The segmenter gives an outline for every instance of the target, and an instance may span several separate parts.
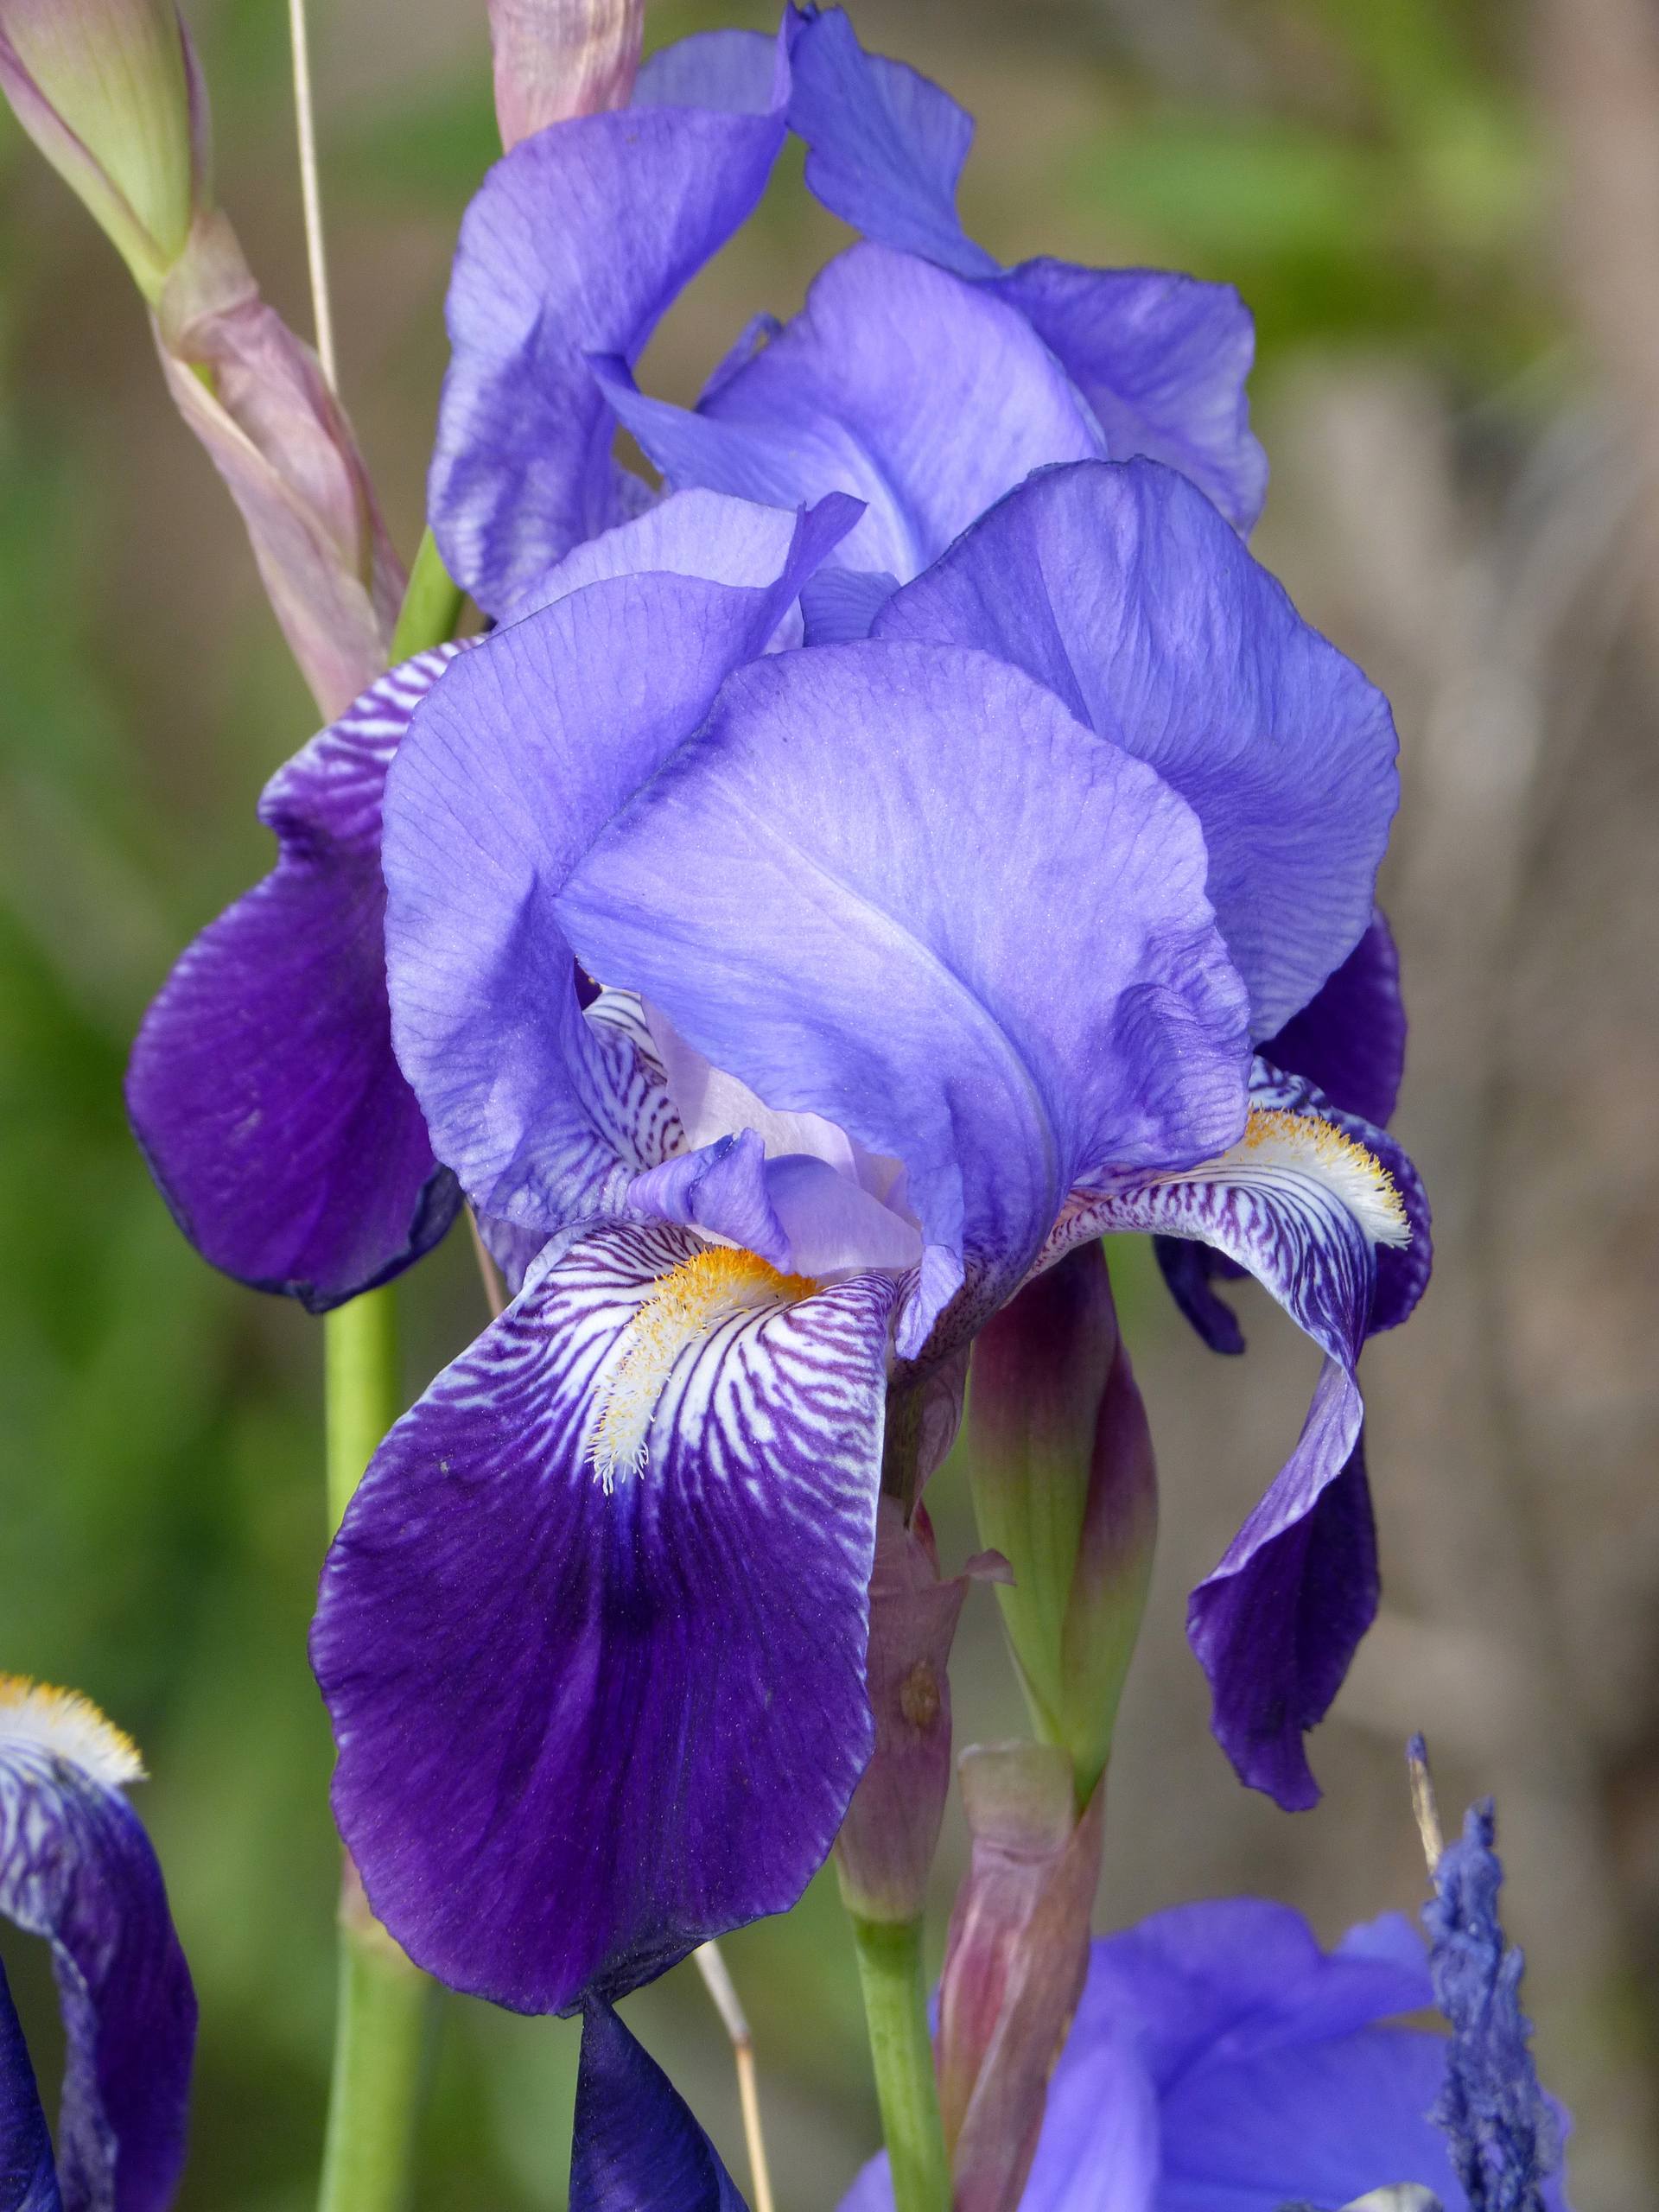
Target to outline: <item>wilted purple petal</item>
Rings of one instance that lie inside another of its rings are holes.
[[[899,1337],[902,1352],[915,1353],[971,1264],[986,1305],[1008,1294],[1027,1271],[1083,1164],[1103,1159],[1151,1164],[1200,1157],[1210,1131],[1224,1141],[1240,1126],[1242,991],[1208,918],[1203,848],[1191,814],[1154,774],[1074,723],[1048,693],[982,655],[855,645],[778,656],[741,671],[728,683],[704,730],[615,817],[574,870],[556,903],[560,924],[590,970],[643,994],[695,1049],[777,1111],[822,1114],[874,1154],[904,1163],[909,1203],[931,1247]]]
[[[734,106],[672,104],[683,91],[671,65],[644,70],[629,110],[576,118],[525,140],[493,169],[464,219],[447,308],[454,357],[445,381],[428,496],[432,524],[450,571],[489,613],[504,617],[521,603],[524,589],[574,545],[622,520],[629,511],[620,470],[611,455],[616,421],[588,365],[594,353],[635,359],[671,301],[747,217],[759,200],[784,137],[789,72],[780,43],[772,48],[763,85],[754,83],[756,45],[747,39],[719,75]]]
[[[387,950],[398,1058],[420,1097],[435,1144],[482,1212],[522,1229],[547,1230],[624,1201],[625,1181],[679,1148],[677,1124],[658,1067],[633,1034],[582,1014],[572,957],[552,905],[569,870],[601,826],[701,723],[728,671],[764,649],[803,583],[857,512],[851,501],[833,500],[802,517],[774,517],[758,537],[744,512],[721,502],[750,574],[747,585],[664,573],[613,575],[499,632],[467,654],[419,713],[389,783],[384,865],[388,889]],[[659,551],[664,524],[651,516],[629,527]],[[741,563],[720,556],[726,575],[742,574]]]
[[[1372,916],[1374,880],[1396,802],[1395,739],[1387,702],[1357,668],[1301,620],[1281,588],[1251,557],[1208,502],[1173,471],[1136,461],[1125,467],[1095,463],[1046,472],[1005,499],[876,617],[874,636],[981,646],[1038,678],[1081,721],[1148,763],[1198,813],[1209,855],[1208,893],[1232,957],[1251,993],[1253,1036],[1273,1034],[1350,952]]]
[[[1262,1050],[1262,1057],[1274,1066],[1310,1081],[1338,1109],[1383,1129],[1392,1117],[1403,1072],[1407,1033],[1397,950],[1386,917],[1378,908],[1351,954]]]
[[[609,2005],[597,2001],[585,2009],[575,2112],[569,2202],[570,2212],[747,2212],[743,2200],[713,2145],[667,2076],[639,2044]]]
[[[195,1996],[171,1920],[162,1873],[144,1829],[120,1793],[122,1786],[143,1776],[134,1747],[82,1700],[8,1678],[0,1683],[0,1913],[51,1944],[63,2018],[66,2057],[56,2159],[65,2202],[70,2209],[108,2207],[110,2212],[160,2212],[170,2202],[183,2161],[188,2089],[196,2028]]]
[[[957,185],[973,138],[974,121],[947,93],[907,66],[864,52],[844,10],[790,7],[788,25],[793,78],[788,114],[790,126],[809,146],[804,181],[823,205],[864,234],[970,278],[995,272],[995,261],[963,233],[955,205]]]
[[[1062,371],[1020,314],[946,270],[884,246],[863,244],[836,257],[815,280],[802,313],[690,411],[639,393],[621,363],[595,363],[595,372],[621,421],[677,489],[697,485],[787,507],[838,489],[863,499],[868,512],[839,556],[848,567],[914,577],[988,505],[1040,466],[1102,455],[1100,432]]]
[[[270,782],[259,811],[280,843],[277,868],[206,930],[183,956],[147,1014],[135,1044],[125,1092],[131,1122],[159,1186],[184,1232],[213,1264],[258,1287],[287,1293],[320,1312],[398,1272],[443,1236],[458,1204],[454,1179],[436,1165],[421,1111],[392,1055],[385,970],[385,894],[380,864],[381,805],[386,771],[414,712],[459,649],[443,646],[382,677]]]
[[[535,1271],[524,1292],[392,1431],[359,1488],[327,1563],[311,1651],[340,1745],[334,1809],[374,1910],[416,1961],[453,1985],[524,2011],[561,2010],[650,1979],[712,1934],[792,1904],[827,1852],[871,1745],[863,1674],[880,1460],[892,1281],[868,1274],[822,1291],[679,1229],[597,1228]]]
[[[1168,464],[1201,490],[1236,528],[1247,532],[1259,517],[1267,486],[1268,458],[1250,430],[1246,385],[1255,353],[1254,321],[1234,289],[1173,272],[1142,269],[1103,271],[1046,258],[1027,262],[989,282],[987,289],[1025,315],[1092,407],[1104,432],[1109,457],[1122,462],[1138,456]]]
[[[62,2212],[51,2141],[33,2069],[3,1969],[0,1964],[0,2212]]]

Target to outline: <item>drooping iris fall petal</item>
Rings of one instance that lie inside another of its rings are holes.
[[[585,2009],[576,2094],[569,2197],[570,2212],[747,2212],[744,2202],[713,2145],[672,2084],[609,2005],[597,2001]]]

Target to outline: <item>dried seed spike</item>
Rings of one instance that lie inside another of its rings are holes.
[[[716,1942],[710,1940],[692,1954],[711,1999],[719,2013],[732,2044],[756,2212],[775,2212],[760,2118],[752,2034],[732,1978]]]

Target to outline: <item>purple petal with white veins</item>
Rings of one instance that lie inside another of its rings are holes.
[[[582,1014],[571,954],[552,905],[568,872],[606,821],[701,723],[729,670],[763,651],[805,579],[856,515],[851,501],[830,500],[795,520],[787,549],[753,544],[745,510],[727,510],[754,563],[747,587],[660,572],[599,581],[493,635],[464,658],[418,715],[389,782],[384,863],[388,894],[387,956],[397,1058],[421,1100],[438,1150],[483,1213],[521,1229],[547,1230],[623,1204],[626,1179],[681,1148],[678,1122],[647,1041],[597,1007]]]
[[[1101,270],[1046,258],[1029,261],[988,282],[987,289],[1025,315],[1092,407],[1116,461],[1139,456],[1167,464],[1198,487],[1239,531],[1248,532],[1260,514],[1267,486],[1268,458],[1250,430],[1246,384],[1255,351],[1253,320],[1234,289],[1173,272],[1141,269]]]
[[[1354,950],[1313,996],[1262,1049],[1262,1057],[1273,1065],[1309,1080],[1339,1109],[1383,1129],[1393,1116],[1403,1072],[1408,1026],[1401,990],[1399,957],[1387,918],[1378,908]]]
[[[611,453],[616,422],[588,365],[590,353],[635,360],[667,306],[757,204],[783,140],[789,77],[780,35],[756,70],[757,44],[721,45],[721,66],[691,69],[659,61],[642,70],[630,109],[561,123],[520,143],[492,170],[463,221],[447,309],[453,354],[443,391],[428,495],[432,524],[450,571],[492,614],[508,614],[537,577],[574,545],[624,518],[631,493]],[[683,94],[734,105],[672,105]]]
[[[414,712],[459,649],[443,646],[391,670],[270,779],[258,810],[280,845],[276,869],[207,929],[185,952],[147,1014],[135,1044],[125,1088],[129,1116],[152,1173],[182,1230],[213,1264],[257,1287],[288,1294],[320,1313],[398,1273],[442,1236],[458,1205],[454,1179],[437,1165],[419,1108],[392,1055],[385,970],[384,884],[380,867],[381,804],[387,769]]]
[[[747,2212],[744,2202],[711,2143],[669,2079],[607,2005],[595,2003],[585,2010],[574,2124],[569,2212]]]
[[[0,2212],[62,2212],[51,2142],[33,2069],[3,1969],[0,1964]]]
[[[908,1202],[930,1247],[899,1336],[910,1357],[972,1268],[983,1302],[1007,1296],[1030,1267],[1071,1182],[1095,1160],[1157,1164],[1197,1159],[1241,1126],[1244,1001],[1202,893],[1205,857],[1192,815],[1151,771],[1079,727],[1040,687],[981,654],[865,644],[781,655],[740,671],[726,686],[707,727],[613,820],[569,877],[556,911],[585,964],[659,1007],[688,1044],[777,1110],[817,1114],[908,1172]]]
[[[1233,959],[1251,992],[1253,1036],[1272,1035],[1351,951],[1371,919],[1374,880],[1396,802],[1395,738],[1386,701],[1357,668],[1301,620],[1281,588],[1252,558],[1207,500],[1175,472],[1141,461],[1052,469],[1013,493],[880,613],[874,636],[983,647],[1039,679],[1081,721],[1151,765],[1195,810],[1209,850],[1208,893]]]
[[[957,181],[972,142],[974,121],[946,92],[907,66],[864,51],[843,9],[791,8],[788,22],[793,79],[788,112],[789,126],[808,144],[804,181],[823,206],[873,239],[925,257],[968,278],[995,272],[995,259],[963,234],[955,204]]]
[[[1298,1446],[1214,1572],[1192,1595],[1188,1636],[1212,1686],[1215,1732],[1243,1779],[1293,1808],[1317,1800],[1301,1738],[1324,1715],[1376,1609],[1376,1539],[1359,1440],[1363,1409],[1353,1373],[1374,1308],[1382,1258],[1396,1262],[1390,1294],[1402,1314],[1427,1262],[1413,1253],[1427,1230],[1420,1187],[1398,1147],[1367,1126],[1324,1110],[1319,1092],[1257,1062],[1245,1136],[1224,1156],[1192,1170],[1135,1177],[1107,1172],[1075,1193],[1050,1246],[1057,1251],[1103,1230],[1128,1230],[1199,1241],[1254,1273],[1327,1357]]]
[[[595,1228],[533,1271],[524,1292],[395,1428],[370,1466],[327,1563],[311,1651],[339,1743],[334,1809],[375,1911],[417,1961],[454,1986],[531,2012],[561,2010],[650,1979],[710,1936],[792,1904],[826,1853],[871,1745],[864,1666],[893,1281],[866,1274],[823,1291],[677,1228]]]
[[[63,2018],[66,2055],[57,2151],[59,2177],[67,2212],[159,2212],[170,2202],[184,2158],[188,2098],[196,2027],[195,1996],[169,1914],[162,1876],[147,1835],[118,1787],[143,1772],[130,1745],[80,1700],[8,1681],[0,1700],[0,1914],[51,1944]]]
[[[1100,429],[1058,365],[1019,312],[931,263],[868,243],[842,254],[815,279],[801,315],[690,411],[639,393],[623,362],[595,359],[593,369],[617,415],[676,487],[699,486],[787,506],[841,489],[865,501],[868,511],[841,556],[848,567],[913,578],[992,503],[1040,466],[1103,456]]]

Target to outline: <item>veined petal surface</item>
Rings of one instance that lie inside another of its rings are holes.
[[[743,2200],[711,2143],[669,2079],[607,2004],[595,2002],[584,2010],[572,2152],[569,2212],[747,2212]]]
[[[835,499],[789,522],[787,543],[754,542],[750,523],[731,502],[751,581],[744,585],[661,572],[608,575],[500,631],[466,656],[419,715],[389,784],[384,862],[388,891],[387,956],[397,1056],[423,1106],[435,1147],[482,1212],[519,1230],[550,1230],[620,1205],[626,1178],[657,1165],[683,1141],[658,1067],[624,1025],[584,1017],[555,899],[569,869],[608,818],[700,725],[728,672],[765,648],[808,576],[858,512],[854,502]]]
[[[1403,1073],[1408,1027],[1401,987],[1399,957],[1387,917],[1377,908],[1355,948],[1313,997],[1262,1049],[1262,1058],[1274,1066],[1315,1084],[1333,1106],[1382,1130],[1392,1118]]]
[[[452,1985],[529,2012],[567,2009],[652,1978],[710,1936],[792,1904],[828,1851],[872,1742],[864,1667],[893,1282],[868,1274],[823,1290],[677,1228],[597,1226],[532,1271],[524,1293],[389,1435],[355,1497],[326,1567],[311,1651],[339,1742],[334,1809],[375,1910],[416,1961]]]
[[[147,1014],[135,1044],[126,1085],[128,1113],[156,1182],[185,1234],[212,1263],[254,1287],[288,1294],[319,1313],[399,1272],[442,1236],[459,1202],[453,1178],[437,1166],[420,1109],[392,1055],[385,973],[384,883],[380,866],[382,798],[388,767],[415,711],[460,649],[441,646],[389,671],[270,781],[259,812],[279,842],[277,868],[209,926],[185,952]]]
[[[1374,1525],[1360,1440],[1363,1407],[1354,1372],[1378,1294],[1380,1259],[1391,1259],[1392,1318],[1404,1318],[1427,1269],[1413,1249],[1427,1229],[1421,1188],[1399,1148],[1361,1124],[1375,1151],[1306,1084],[1256,1063],[1246,1135],[1225,1154],[1195,1169],[1135,1177],[1112,1173],[1076,1193],[1052,1241],[1054,1250],[1104,1230],[1140,1230],[1160,1237],[1197,1239],[1254,1274],[1326,1355],[1306,1421],[1294,1451],[1218,1565],[1189,1601],[1188,1635],[1212,1686],[1215,1732],[1243,1779],[1293,1808],[1317,1800],[1302,1738],[1324,1715],[1375,1612],[1378,1589]]]
[[[1045,464],[1101,457],[1105,449],[1097,425],[1067,378],[1022,315],[974,285],[915,257],[867,243],[840,255],[815,279],[802,313],[689,411],[639,394],[620,364],[599,364],[595,370],[617,414],[673,486],[699,486],[786,506],[840,490],[864,500],[867,512],[844,547],[845,566],[912,578],[994,501]]]
[[[67,2059],[56,2151],[59,2177],[67,2212],[160,2212],[171,2200],[184,2158],[188,2096],[196,2028],[195,1995],[171,1920],[162,1872],[143,1827],[121,1794],[122,1785],[143,1775],[133,1746],[80,1698],[0,1677],[0,1914],[51,1944],[63,2018]]]
[[[908,1200],[930,1247],[898,1338],[909,1357],[972,1268],[986,1304],[1008,1295],[1031,1266],[1071,1183],[1095,1160],[1163,1165],[1204,1157],[1208,1132],[1228,1142],[1242,1122],[1243,998],[1205,901],[1203,844],[1191,811],[1145,766],[1094,737],[1029,679],[981,654],[864,644],[782,655],[742,670],[726,686],[705,728],[620,813],[573,871],[556,904],[561,925],[588,968],[662,1008],[683,1039],[777,1111],[817,1114],[908,1173]]]
[[[628,110],[575,118],[524,139],[492,170],[463,221],[446,313],[454,353],[443,391],[428,497],[432,524],[450,571],[492,614],[511,614],[526,588],[575,544],[623,519],[645,487],[626,477],[611,454],[616,421],[588,365],[595,353],[634,361],[670,302],[756,206],[783,140],[789,78],[782,42],[756,42],[726,34],[690,56],[645,65]]]
[[[1209,855],[1208,893],[1231,955],[1251,994],[1253,1037],[1272,1036],[1351,952],[1372,918],[1374,879],[1396,803],[1395,736],[1386,701],[1357,668],[1301,620],[1280,585],[1252,559],[1210,503],[1173,471],[1137,461],[1124,466],[1095,463],[1045,472],[1007,497],[875,618],[874,637],[982,646],[1044,683],[1080,721],[1150,764],[1198,815]]]

